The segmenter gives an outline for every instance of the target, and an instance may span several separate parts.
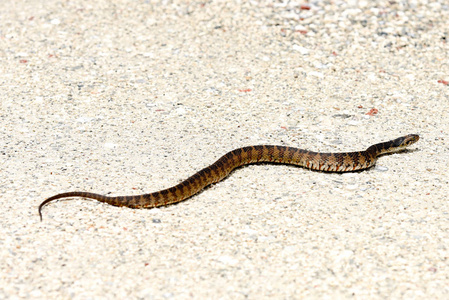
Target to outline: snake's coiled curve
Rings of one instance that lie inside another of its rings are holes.
[[[210,184],[217,182],[228,176],[231,171],[238,167],[252,163],[265,162],[296,165],[314,170],[328,172],[348,172],[366,169],[374,165],[379,155],[400,151],[419,140],[419,135],[411,134],[390,141],[373,145],[363,151],[339,153],[319,153],[292,147],[267,145],[251,146],[236,149],[227,153],[211,165],[201,170],[180,183],[170,188],[147,194],[128,196],[108,196],[87,192],[68,192],[55,195],[40,203],[38,211],[42,221],[42,207],[52,201],[63,198],[72,197],[81,197],[93,199],[116,206],[124,206],[132,208],[152,208],[180,202],[194,195]]]

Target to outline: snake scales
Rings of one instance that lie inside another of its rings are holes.
[[[319,153],[292,147],[267,145],[251,146],[236,149],[227,153],[211,165],[201,170],[175,186],[148,194],[128,196],[108,196],[87,192],[68,192],[55,195],[40,203],[38,211],[42,221],[42,207],[53,200],[70,197],[79,197],[90,198],[116,206],[124,206],[132,208],[152,208],[180,202],[194,195],[210,184],[218,182],[227,176],[235,168],[252,163],[265,162],[297,165],[314,170],[329,172],[348,172],[366,169],[371,167],[375,164],[377,157],[383,154],[400,151],[419,140],[419,135],[411,134],[389,141],[373,145],[363,151],[340,153]]]

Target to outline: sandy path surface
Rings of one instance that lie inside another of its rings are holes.
[[[307,3],[287,1],[158,1],[29,1],[5,0],[0,3],[0,225],[0,299],[187,299],[240,299],[357,298],[362,299],[449,298],[449,207],[448,203],[449,119],[449,5],[422,1],[332,1]],[[234,148],[255,144],[277,144],[329,152],[355,151],[410,133],[418,133],[422,138],[408,152],[380,157],[376,167],[364,172],[345,174],[325,174],[291,166],[273,165],[253,165],[234,171],[230,177],[182,203],[154,210],[119,208],[78,198],[67,201],[58,201],[43,208],[44,220],[40,223],[36,208],[40,202],[56,193],[79,190],[115,195],[149,193],[178,183]]]

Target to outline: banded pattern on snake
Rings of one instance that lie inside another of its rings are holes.
[[[389,141],[373,145],[364,151],[337,153],[319,153],[292,147],[267,145],[251,146],[236,149],[227,153],[211,165],[201,170],[175,186],[162,190],[147,194],[128,196],[108,196],[87,192],[68,192],[55,195],[40,203],[38,211],[42,221],[42,207],[52,201],[63,198],[72,197],[80,197],[93,199],[116,206],[124,206],[132,208],[152,208],[180,202],[194,195],[207,186],[223,179],[234,169],[247,164],[263,162],[287,164],[295,165],[318,171],[331,172],[348,172],[366,169],[374,165],[378,156],[388,153],[400,151],[419,140],[419,135],[412,134]]]

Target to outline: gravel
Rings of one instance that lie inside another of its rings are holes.
[[[448,2],[408,1],[208,1],[43,1],[5,0],[0,5],[0,146],[0,225],[0,299],[141,299],[252,299],[349,298],[372,299],[449,298],[448,146],[449,54],[448,42],[449,10]],[[362,172],[346,174],[326,174],[289,166],[263,164],[245,167],[185,202],[163,208],[136,210],[116,207],[81,199],[54,202],[43,209],[43,223],[39,219],[36,206],[55,193],[78,190],[115,195],[146,193],[174,185],[236,147],[265,143],[293,146],[316,151],[354,151],[410,133],[418,133],[422,139],[407,152],[380,157],[375,168]]]

